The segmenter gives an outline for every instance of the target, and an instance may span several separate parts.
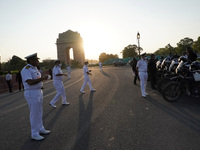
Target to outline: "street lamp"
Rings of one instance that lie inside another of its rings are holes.
[[[140,33],[139,32],[137,33],[138,45],[139,56],[140,58],[140,45],[139,41],[140,37]]]

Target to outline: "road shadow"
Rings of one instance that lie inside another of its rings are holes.
[[[61,106],[57,112],[51,120],[47,126],[47,129],[50,129],[56,122],[62,112],[66,107],[67,106]],[[53,110],[55,109],[53,108],[52,108]],[[50,112],[51,114],[51,111]],[[48,115],[47,114],[47,116],[48,116]],[[46,116],[45,115],[45,117],[46,117]]]
[[[103,71],[100,71],[103,75],[110,78],[110,75]]]
[[[82,99],[83,94],[79,95],[79,119],[78,132],[77,137],[75,143],[73,147],[73,150],[87,150],[89,145],[90,134],[91,130],[91,121],[93,109],[93,92],[90,93],[89,101],[87,107],[88,108],[85,108],[83,98]]]
[[[8,98],[12,96],[21,92],[25,92],[22,90],[20,91],[14,91],[11,93],[5,93],[7,92],[3,93],[0,93],[0,100],[3,100],[4,98]]]
[[[14,103],[19,102],[19,99],[17,98],[15,99],[14,99],[11,101],[9,101],[5,104],[0,106],[0,110],[2,109],[6,109],[4,108],[10,105],[13,105]],[[26,103],[26,100],[24,100],[24,103]],[[21,99],[20,98],[20,100],[21,100]]]
[[[200,115],[199,104],[197,105],[195,100],[190,101],[188,98],[181,100],[183,101],[178,101],[170,104],[174,107],[174,109],[172,108],[166,107],[165,105],[151,97],[152,96],[149,96],[145,99],[147,100],[165,112],[174,118],[181,123],[194,131],[198,134],[200,135],[200,119],[195,117],[196,115],[195,116],[191,115],[192,114],[195,112],[195,113],[199,115],[196,116],[199,116]],[[192,113],[190,114],[186,111],[185,110],[185,109],[189,109]],[[190,109],[190,105],[193,105],[192,108]]]
[[[70,78],[68,78],[64,80],[63,83],[67,82],[68,81],[72,79]]]

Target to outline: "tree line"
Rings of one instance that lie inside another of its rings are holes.
[[[169,44],[168,43],[165,47],[161,48],[160,48],[153,53],[153,54],[158,55],[169,55],[170,53],[173,54],[177,53],[177,54],[181,55],[184,50],[185,52],[187,47],[191,47],[194,51],[195,52],[198,54],[200,54],[200,38],[199,36],[195,42],[193,39],[186,37],[183,39],[182,39],[178,42],[176,47],[173,47]],[[123,58],[134,57],[138,56],[138,50],[142,51],[143,49],[134,44],[135,45],[129,45],[122,50],[122,54]]]

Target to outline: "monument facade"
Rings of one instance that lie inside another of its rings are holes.
[[[56,43],[57,47],[57,57],[62,61],[66,63],[64,64],[70,64],[70,50],[72,47],[73,51],[74,60],[80,62],[78,63],[83,64],[85,60],[85,57],[83,45],[83,40],[80,35],[80,33],[71,31],[72,30],[68,30],[68,31],[61,33],[60,33]]]

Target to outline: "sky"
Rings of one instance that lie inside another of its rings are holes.
[[[200,35],[200,1],[198,0],[0,0],[0,51],[1,61],[5,62],[12,58],[13,54],[23,59],[30,54],[37,53],[40,60],[49,59],[57,59],[57,48],[55,44],[59,34],[70,30],[80,33],[84,43],[85,59],[98,59],[100,54],[104,52],[108,54],[116,54],[121,58],[123,49],[130,44],[138,44],[137,35],[138,31],[140,34],[140,45],[143,49],[143,52],[152,53],[160,48],[164,47],[170,43],[174,48],[178,42],[186,37],[192,38],[195,42]]]

